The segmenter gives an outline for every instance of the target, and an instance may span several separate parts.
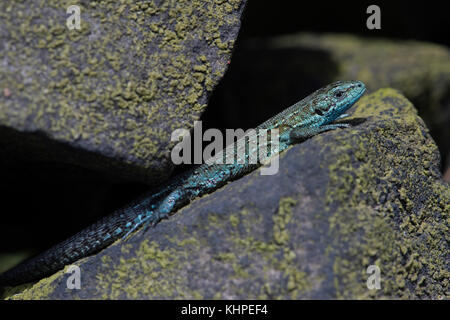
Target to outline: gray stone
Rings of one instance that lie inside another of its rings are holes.
[[[0,1],[0,143],[7,146],[0,157],[2,161],[14,161],[18,155],[32,161],[50,161],[84,167],[122,178],[154,184],[168,177],[173,167],[169,155],[174,143],[170,142],[171,132],[178,128],[190,129],[203,111],[211,91],[225,72],[240,25],[240,17],[245,1],[198,0],[112,1],[88,1],[81,4],[81,30],[69,30],[66,25],[68,3],[56,0],[26,1]]]

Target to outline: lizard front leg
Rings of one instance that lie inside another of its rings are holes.
[[[339,128],[346,128],[350,127],[350,125],[345,123],[338,123],[334,124],[331,124],[325,125],[318,127],[301,127],[292,129],[292,130],[289,135],[289,140],[288,144],[290,144],[303,141],[311,137],[323,132],[333,130]]]

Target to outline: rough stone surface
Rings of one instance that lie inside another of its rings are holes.
[[[151,184],[159,182],[170,174],[172,167],[169,156],[171,147],[170,139],[172,131],[178,128],[190,129],[205,108],[209,94],[225,71],[240,24],[240,15],[244,6],[244,0],[221,0],[85,1],[36,0],[32,1],[0,1],[0,126],[4,144],[21,146],[16,151],[25,150],[26,157],[72,164]],[[69,30],[66,26],[66,8],[76,4],[81,7],[81,30]],[[1,158],[6,159],[14,150],[10,148]]]
[[[66,290],[66,276],[62,271],[29,287],[19,294],[11,297],[19,299],[126,298],[230,298],[249,299],[358,298],[439,299],[448,297],[448,286],[450,187],[443,181],[439,168],[440,155],[426,127],[411,103],[395,89],[383,89],[363,97],[351,110],[352,117],[361,119],[351,128],[323,133],[289,149],[281,155],[279,173],[273,176],[261,176],[258,170],[196,201],[145,233],[139,232],[126,242],[120,241],[96,255],[77,262],[82,271],[82,290]],[[378,265],[381,272],[381,290],[367,290],[367,266]]]

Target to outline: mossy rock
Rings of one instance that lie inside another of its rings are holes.
[[[352,128],[325,132],[289,149],[280,156],[280,171],[274,176],[262,176],[258,170],[192,203],[145,233],[139,232],[127,241],[119,241],[96,255],[76,262],[81,269],[82,290],[70,290],[66,288],[67,275],[62,271],[35,284],[12,298],[21,299],[98,299],[210,298],[261,299],[350,298],[441,299],[448,295],[448,282],[450,187],[443,181],[439,168],[439,152],[422,120],[411,103],[395,89],[382,89],[364,97],[349,111],[356,121]],[[381,272],[381,290],[369,290],[366,284],[369,276],[366,272],[369,265],[377,265]]]
[[[1,156],[15,161],[16,153],[21,153],[29,160],[65,163],[105,172],[111,175],[152,184],[158,183],[169,175],[173,166],[170,160],[170,150],[174,143],[170,141],[172,131],[179,128],[190,129],[202,113],[212,90],[226,70],[236,36],[240,26],[240,16],[244,6],[244,0],[221,1],[217,0],[85,1],[36,0],[23,2],[6,0],[0,2],[0,54],[1,58],[0,81],[0,113],[1,143],[9,147]],[[81,30],[70,30],[66,26],[66,9],[71,5],[79,5],[81,9]]]

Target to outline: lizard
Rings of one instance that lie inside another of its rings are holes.
[[[121,238],[125,239],[132,233],[143,226],[155,225],[198,197],[210,193],[231,181],[239,178],[259,167],[261,163],[250,164],[247,160],[239,163],[237,159],[230,164],[204,163],[172,179],[155,190],[152,190],[130,204],[116,211],[62,242],[34,257],[23,262],[0,275],[0,287],[11,286],[38,280],[53,273],[82,258],[98,252]],[[344,113],[360,98],[365,91],[365,85],[359,81],[337,81],[318,90],[259,125],[254,129],[263,130],[279,129],[279,143],[278,147],[271,156],[278,154],[293,144],[303,141],[319,133],[340,128],[347,128],[351,124],[340,122],[336,123],[335,120],[345,118],[349,115]],[[250,148],[244,156],[248,159],[248,153],[257,152]]]

